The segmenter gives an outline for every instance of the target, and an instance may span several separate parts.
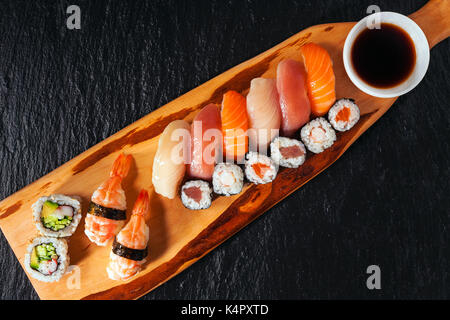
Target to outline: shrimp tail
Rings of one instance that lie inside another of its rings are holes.
[[[140,192],[136,201],[133,208],[132,215],[136,215],[145,217],[146,213],[148,212],[150,203],[149,199],[149,195],[147,191],[143,188]]]
[[[126,155],[122,152],[114,162],[109,176],[113,177],[117,176],[123,179],[126,177],[129,171],[131,164],[132,159],[131,155]]]

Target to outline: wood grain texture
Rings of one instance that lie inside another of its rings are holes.
[[[124,150],[135,155],[139,176],[134,172],[128,183],[129,189],[148,186],[149,182],[140,172],[150,172],[152,156],[157,136],[168,122],[180,118],[191,119],[197,110],[208,102],[219,102],[223,91],[230,88],[245,92],[251,79],[256,76],[273,76],[276,63],[284,57],[298,57],[297,48],[306,41],[314,41],[323,45],[330,51],[335,62],[338,81],[338,96],[354,96],[362,108],[364,115],[359,126],[348,133],[340,136],[335,146],[326,153],[309,158],[307,163],[298,170],[285,170],[280,173],[280,178],[270,186],[249,186],[241,197],[232,197],[233,203],[220,199],[214,204],[212,212],[200,217],[193,217],[191,213],[183,210],[179,203],[168,203],[155,196],[154,213],[150,224],[155,232],[150,240],[150,251],[153,244],[155,260],[148,265],[141,281],[133,281],[115,288],[103,285],[104,291],[88,296],[88,298],[127,298],[139,296],[159,284],[188,266],[291,192],[306,182],[337,159],[356,138],[387,110],[394,99],[374,101],[361,93],[355,94],[345,77],[340,57],[339,48],[352,24],[338,24],[318,26],[306,30],[265,53],[231,70],[189,93],[121,131],[30,186],[1,203],[2,213],[0,223],[13,230],[12,237],[18,237],[24,232],[30,233],[29,223],[24,223],[23,230],[15,224],[17,215],[29,216],[28,207],[40,194],[54,192],[78,193],[87,199],[90,193],[107,173],[110,164],[117,151]],[[72,249],[72,259],[83,268],[92,268],[97,264],[105,264],[98,256],[106,254],[97,252],[96,248],[87,247],[85,252],[78,252]],[[179,230],[165,230],[163,225],[172,227],[178,223],[184,227],[189,226],[191,241],[185,243],[186,237],[180,240],[177,236]],[[71,247],[83,248],[88,244],[79,231],[71,242]],[[56,289],[45,297],[65,298]],[[134,190],[128,193],[129,199],[135,199],[136,194]],[[102,283],[88,276],[85,281],[93,281],[95,285]],[[15,248],[15,252],[23,250],[24,241]],[[88,257],[94,258],[94,253],[96,258],[87,263]],[[169,216],[166,212],[175,212],[174,216]],[[10,238],[12,233],[5,232],[6,237]],[[87,183],[87,176],[94,177]],[[89,287],[84,283],[83,288]],[[186,105],[193,106],[186,109]]]

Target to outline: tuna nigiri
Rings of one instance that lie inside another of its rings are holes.
[[[310,104],[307,94],[306,83],[306,72],[302,63],[290,59],[280,61],[277,68],[277,87],[280,98],[281,122],[281,130],[284,136],[291,136],[301,127],[309,121],[311,111]]]
[[[214,104],[209,104],[202,109],[196,116],[191,126],[191,156],[190,163],[188,166],[188,175],[194,179],[211,180],[217,159],[221,157],[221,147],[222,143],[220,114],[218,107]]]
[[[149,197],[146,190],[142,190],[139,195],[135,203],[130,220],[117,236],[113,244],[110,254],[110,262],[107,268],[107,272],[110,279],[115,280],[127,280],[139,272],[142,264],[146,261],[146,257],[148,252],[147,245],[149,238],[149,228],[145,222],[145,216],[149,209]]]
[[[124,224],[126,219],[126,197],[121,185],[122,181],[127,175],[130,168],[132,159],[131,155],[125,156],[122,152],[114,162],[110,174],[110,178],[100,185],[92,195],[85,221],[85,233],[90,241],[98,245],[103,246],[118,233]]]
[[[157,151],[154,157],[152,175],[152,182],[156,193],[168,198],[173,199],[177,193],[179,185],[184,177],[186,166],[190,153],[190,126],[185,120],[175,120],[168,125],[163,132],[160,137]]]
[[[248,119],[246,107],[246,101],[245,97],[235,91],[228,91],[223,96],[221,114],[222,123],[223,145],[224,154],[227,159],[240,161],[244,159],[245,154],[248,150],[248,139],[247,135],[248,125]]]
[[[327,51],[319,45],[313,43],[309,43],[302,46],[300,49],[305,65],[307,72],[307,83],[308,95],[310,100],[312,113],[318,116],[325,115],[336,100],[335,89],[335,77],[332,65],[332,61]]]
[[[258,147],[261,151],[266,150],[271,141],[278,135],[281,122],[281,115],[279,103],[279,97],[276,85],[276,81],[272,79],[256,78],[251,81],[250,88],[247,98],[247,111],[249,122],[249,126],[251,129],[249,132],[250,148]]]

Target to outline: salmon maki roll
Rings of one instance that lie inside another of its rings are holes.
[[[100,246],[105,246],[107,242],[115,236],[124,225],[126,218],[126,209],[127,207],[125,193],[122,187],[122,181],[128,174],[131,164],[132,159],[131,155],[125,156],[122,152],[113,164],[110,174],[110,178],[100,185],[92,195],[85,221],[85,233],[90,241]]]
[[[336,100],[335,87],[335,78],[332,61],[327,51],[319,45],[313,43],[309,43],[302,46],[300,49],[307,72],[307,83],[308,95],[310,100],[312,113],[317,116],[321,116],[325,115]]]
[[[222,143],[221,124],[220,113],[218,107],[214,104],[209,104],[200,111],[195,118],[191,126],[191,158],[188,167],[188,176],[193,179],[205,180],[210,181],[212,178],[215,164],[219,158],[221,158]]]
[[[179,186],[185,174],[186,168],[186,164],[189,160],[190,152],[190,126],[185,120],[175,120],[168,125],[160,136],[158,144],[158,148],[154,157],[152,173],[152,182],[155,192],[167,198],[172,199],[176,196]]]
[[[223,96],[221,113],[223,141],[223,148],[224,156],[229,160],[235,160],[239,162],[242,161],[248,149],[248,142],[247,131],[249,127],[246,104],[246,98],[237,92],[235,91],[228,91]]]
[[[288,59],[280,62],[277,68],[277,88],[279,96],[281,115],[281,129],[282,135],[290,137],[305,124],[309,121],[311,111],[310,104],[307,94],[306,83],[306,71],[304,65],[294,60]]]
[[[343,132],[348,130],[352,128],[356,124],[360,118],[360,111],[358,107],[353,99],[345,99],[339,99],[328,112],[328,117],[329,121],[335,130]]]
[[[114,241],[110,255],[110,262],[107,268],[107,273],[110,279],[115,280],[120,280],[125,281],[137,274],[141,269],[142,264],[145,263],[148,252],[149,228],[145,222],[145,218],[149,210],[149,196],[147,190],[141,190],[135,203],[130,220],[124,228],[119,232]]]
[[[256,78],[251,81],[250,90],[247,96],[247,111],[250,129],[248,133],[250,147],[248,148],[253,151],[259,150],[259,152],[264,153],[272,140],[279,135],[279,131],[281,123],[281,115],[278,92],[276,86],[276,81],[273,79]]]
[[[253,183],[258,184],[264,184],[272,182],[276,177],[278,169],[276,163],[270,158],[264,155],[254,152],[250,152],[246,155],[245,168],[245,174],[248,180]]]

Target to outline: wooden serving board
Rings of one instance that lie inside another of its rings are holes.
[[[84,219],[69,242],[71,265],[79,266],[80,287],[76,287],[76,271],[66,275],[57,283],[43,283],[29,278],[41,299],[133,299],[142,296],[188,267],[267,210],[306,183],[338,159],[358,137],[388,110],[395,100],[374,98],[359,91],[350,81],[345,72],[342,59],[342,50],[346,36],[355,22],[318,25],[304,30],[271,49],[229,70],[153,112],[110,137],[33,183],[0,202],[0,226],[22,266],[27,243],[38,233],[32,222],[30,206],[41,196],[56,193],[79,195],[83,200],[84,213],[92,193],[107,177],[112,163],[120,151],[131,154],[135,159],[129,175],[123,183],[129,205],[134,203],[140,188],[149,188],[151,199],[149,253],[148,261],[140,274],[126,282],[113,281],[108,278],[105,270],[109,257],[110,246],[98,247],[90,242],[84,234]],[[301,59],[299,47],[310,40],[326,48],[334,61],[337,97],[353,97],[361,109],[361,118],[358,124],[348,132],[338,134],[336,144],[319,155],[308,154],[306,162],[299,169],[281,169],[274,183],[263,185],[246,185],[242,193],[232,197],[218,197],[207,211],[191,211],[184,208],[179,198],[168,200],[156,194],[151,184],[151,168],[159,136],[167,124],[176,119],[184,119],[191,121],[197,112],[209,102],[220,104],[223,92],[233,89],[246,94],[251,80],[256,77],[275,77],[276,67],[279,61],[286,58]],[[423,8],[410,16],[424,31],[431,47],[450,35],[450,0],[432,0]]]

